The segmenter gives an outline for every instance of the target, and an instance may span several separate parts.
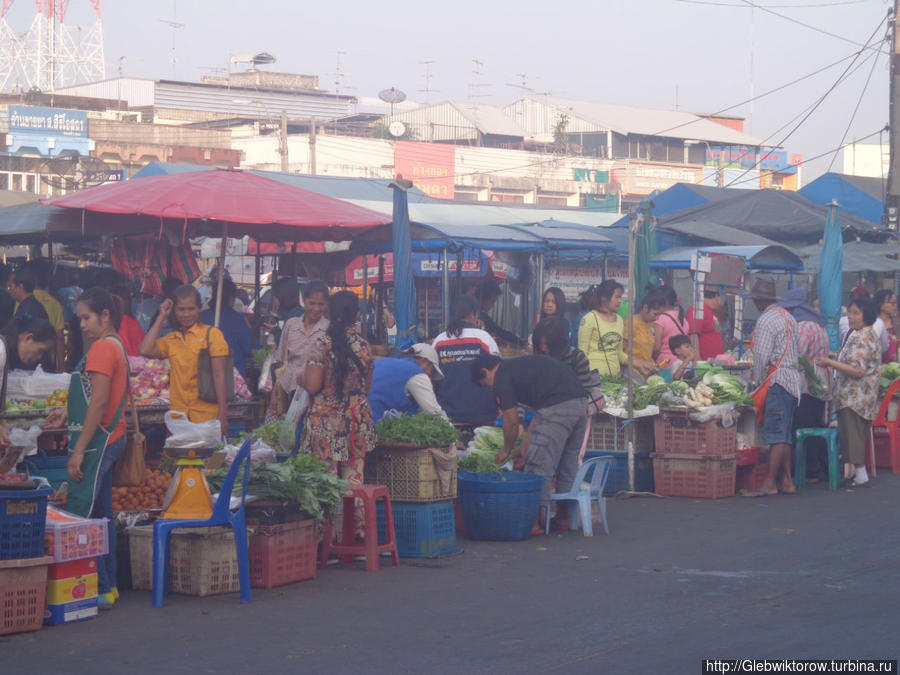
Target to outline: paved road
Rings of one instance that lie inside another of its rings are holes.
[[[881,474],[872,489],[831,493],[817,484],[794,496],[714,501],[637,498],[609,503],[611,535],[587,539],[570,532],[513,544],[463,541],[464,554],[435,561],[405,561],[401,567],[366,573],[361,564],[325,569],[316,580],[255,594],[251,605],[241,605],[236,595],[204,598],[169,595],[164,609],[152,610],[148,592],[125,592],[115,610],[90,621],[0,639],[1,673],[427,673],[520,673],[524,672],[697,673],[701,658],[898,658],[900,641],[900,476]]]

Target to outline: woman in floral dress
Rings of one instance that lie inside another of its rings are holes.
[[[819,359],[819,366],[833,368],[838,372],[834,395],[844,461],[853,466],[853,478],[848,480],[850,487],[868,487],[869,479],[865,465],[865,456],[871,425],[878,412],[881,356],[881,342],[873,327],[879,311],[878,305],[871,299],[853,299],[848,306],[849,332],[846,337],[837,360],[826,358]]]
[[[329,298],[330,322],[326,335],[318,339],[318,353],[309,360],[304,377],[304,386],[313,398],[304,425],[300,451],[314,454],[327,463],[333,473],[355,484],[362,484],[364,458],[375,446],[375,430],[367,397],[369,392],[373,369],[373,362],[368,343],[359,334],[359,300],[351,291],[341,291]]]

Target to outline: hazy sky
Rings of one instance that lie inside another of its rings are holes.
[[[889,0],[754,0],[755,10],[748,0],[588,0],[550,3],[546,0],[464,0],[399,3],[350,0],[323,3],[300,0],[177,0],[177,21],[185,25],[177,31],[175,77],[192,81],[227,65],[229,55],[268,51],[279,59],[271,70],[317,74],[323,89],[334,90],[339,53],[343,74],[341,92],[370,97],[393,85],[417,100],[424,100],[424,61],[432,60],[431,100],[477,98],[484,103],[506,103],[526,92],[522,86],[558,97],[670,109],[676,105],[691,111],[717,111],[812,72],[858,50],[885,17]],[[876,60],[856,60],[857,70],[841,84],[785,144],[786,149],[809,158],[839,146],[857,102],[861,103],[847,138],[861,138],[884,127],[888,120],[888,58],[880,54]],[[172,0],[102,0],[108,76],[116,75],[120,62],[125,75],[158,78],[172,77],[172,30],[164,21],[174,20]],[[745,130],[773,143],[782,139],[794,124],[775,132],[823,95],[852,61],[848,60],[809,79],[756,102]],[[94,16],[87,0],[72,0],[67,24],[88,24]],[[13,27],[24,27],[33,13],[34,2],[17,0],[8,16]],[[827,169],[830,157],[811,164],[804,174],[805,183]],[[769,13],[773,11],[839,36],[834,38]],[[483,62],[482,75],[473,75],[473,58]],[[749,104],[729,112],[750,117]],[[862,94],[873,63],[870,83]]]

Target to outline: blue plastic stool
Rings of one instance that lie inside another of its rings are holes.
[[[251,603],[249,555],[244,503],[250,474],[250,456],[251,444],[256,436],[251,436],[245,440],[234,459],[221,488],[210,518],[203,520],[157,520],[153,527],[153,566],[152,607],[162,607],[164,595],[168,592],[169,554],[170,535],[176,528],[192,528],[225,525],[230,526],[234,532],[239,574],[241,603]],[[233,514],[230,510],[230,502],[240,465],[244,465],[241,487],[241,505]]]
[[[797,488],[804,487],[806,483],[806,451],[805,442],[807,438],[820,437],[824,439],[827,445],[828,479],[830,490],[837,490],[840,482],[840,470],[839,453],[840,449],[839,430],[835,428],[808,428],[796,430],[796,434],[794,474],[794,483]]]
[[[549,496],[551,501],[576,501],[579,509],[570,511],[579,516],[570,523],[570,528],[577,526],[577,520],[580,519],[583,533],[585,537],[593,537],[591,507],[591,500],[596,499],[601,515],[604,531],[608,536],[609,532],[606,514],[606,505],[603,493],[613,462],[613,457],[596,457],[585,460],[578,471],[570,491],[566,493],[553,493]],[[590,486],[588,490],[580,489],[590,470],[593,470],[590,481]],[[550,509],[548,504],[545,520],[545,533],[549,533],[550,523]]]

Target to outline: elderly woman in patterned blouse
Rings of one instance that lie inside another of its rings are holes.
[[[871,299],[853,299],[848,306],[848,315],[850,330],[845,339],[837,359],[819,358],[819,366],[833,368],[837,373],[835,392],[835,406],[837,410],[842,450],[846,462],[853,466],[853,479],[848,478],[847,485],[854,487],[868,487],[869,479],[865,466],[865,453],[872,422],[878,412],[881,356],[881,342],[873,327],[879,311],[877,304]]]

